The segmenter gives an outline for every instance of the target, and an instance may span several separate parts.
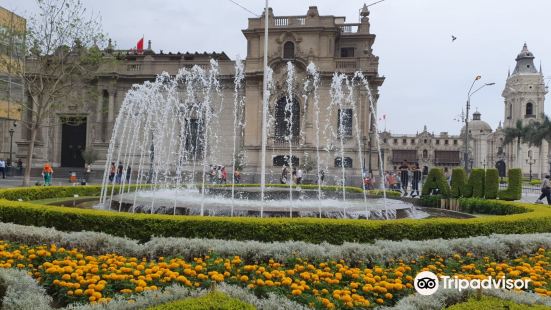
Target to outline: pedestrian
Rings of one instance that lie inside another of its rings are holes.
[[[241,174],[239,170],[237,168],[234,173],[234,182],[235,184],[239,184],[241,180]]]
[[[23,168],[23,163],[21,159],[18,159],[17,163],[18,175],[21,176],[22,176]]]
[[[53,170],[50,164],[48,163],[46,163],[43,168],[42,174],[44,181],[44,186],[50,186],[53,174]]]
[[[112,162],[109,170],[109,181],[112,183],[114,180],[116,172],[116,167],[114,162]]]
[[[122,182],[123,169],[124,169],[122,162],[119,162],[119,166],[118,164],[116,172],[115,181],[118,185],[119,184]]]
[[[412,181],[412,190],[410,196],[413,197],[419,196],[419,184],[421,180],[422,174],[418,163],[416,163],[414,169],[413,168]]]
[[[325,177],[325,173],[324,170],[320,170],[318,174],[318,184],[322,185],[324,182]]]
[[[227,182],[227,172],[225,166],[222,166],[221,169],[221,182],[222,180],[223,184],[226,184]]]
[[[218,164],[216,174],[218,182],[218,184],[222,184],[222,173],[221,168],[223,168],[219,165]]]
[[[131,176],[131,170],[132,170],[130,166],[129,164],[126,170],[126,183],[128,183],[129,184]]]
[[[535,203],[538,204],[543,204],[542,198],[543,200],[544,196],[547,200],[548,205],[551,205],[551,185],[550,176],[546,175],[542,183],[541,188],[541,194]]]
[[[303,170],[299,168],[296,173],[296,184],[299,185],[301,184],[303,176]]]
[[[297,169],[298,168],[294,167],[293,166],[292,175],[291,181],[296,184],[296,181]]]
[[[280,179],[280,183],[282,184],[286,184],[287,182],[288,175],[288,171],[286,166],[284,166],[282,170],[281,178]]]
[[[407,196],[409,173],[409,168],[407,160],[404,160],[402,164],[399,168],[400,172],[400,177],[401,185],[404,195],[403,194],[404,197]]]
[[[6,169],[6,162],[2,159],[0,159],[0,174],[1,174],[3,179],[5,179]]]
[[[209,172],[210,182],[212,184],[216,184],[216,167],[214,165],[210,165],[210,174]]]

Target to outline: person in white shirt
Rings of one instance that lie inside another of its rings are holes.
[[[0,174],[2,174],[2,178],[5,179],[6,162],[2,159],[0,159]]]
[[[551,183],[550,176],[546,175],[542,182],[541,189],[542,194],[540,196],[536,201],[537,204],[541,204],[543,203],[542,199],[545,197],[547,199],[547,203],[551,206]]]
[[[302,169],[298,169],[296,173],[296,184],[299,185],[300,185],[303,177],[303,173]]]

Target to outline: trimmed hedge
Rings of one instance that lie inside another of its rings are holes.
[[[499,199],[504,200],[512,201],[521,199],[522,191],[522,174],[521,169],[508,169],[508,188],[504,190],[499,190],[498,195]]]
[[[484,198],[485,190],[484,192],[485,178],[485,173],[484,169],[473,169],[469,178],[467,185],[468,189],[467,191],[471,193],[471,195],[465,195],[465,197],[482,198]]]
[[[454,310],[478,310],[497,309],[520,310],[530,309],[535,310],[542,310],[549,309],[549,307],[544,305],[535,305],[519,304],[513,301],[509,300],[504,300],[496,297],[490,296],[481,296],[479,297],[472,297],[468,299],[468,301],[449,306],[445,309]]]
[[[444,176],[443,170],[438,168],[432,168],[429,172],[425,183],[422,188],[422,195],[431,195],[435,191],[444,198],[449,198],[450,194],[450,189],[446,179]]]
[[[248,304],[238,299],[232,298],[223,293],[214,291],[203,296],[186,298],[182,300],[173,302],[158,306],[148,308],[148,310],[177,310],[182,309],[197,310],[208,309],[231,310],[252,310],[257,309],[252,305]]]
[[[456,168],[452,170],[451,187],[450,197],[453,198],[458,198],[464,195],[463,194],[463,193],[467,178],[466,179],[466,174],[464,169],[462,168]]]
[[[353,242],[372,242],[378,239],[400,240],[404,239],[415,240],[432,239],[436,237],[447,238],[458,238],[499,233],[505,234],[551,232],[551,208],[539,205],[500,201],[486,201],[493,204],[492,208],[505,208],[522,207],[528,213],[468,219],[456,219],[446,218],[415,220],[406,219],[382,221],[305,218],[286,218],[216,217],[183,216],[122,213],[107,211],[38,205],[25,202],[0,200],[0,221],[26,225],[52,227],[62,231],[95,231],[145,241],[150,240],[152,236],[160,236],[240,240],[255,240],[264,242],[293,240],[314,243],[328,242],[334,244],[341,244],[346,241]],[[91,191],[94,187],[66,187],[65,191]],[[9,191],[15,191],[21,195],[20,189],[0,190],[0,196],[17,196]],[[43,188],[26,188],[30,192]],[[36,196],[29,192],[28,196]]]
[[[497,197],[498,192],[499,188],[499,174],[497,169],[493,168],[489,169],[486,169],[485,184],[484,188],[485,190],[485,198],[488,199],[496,199]]]

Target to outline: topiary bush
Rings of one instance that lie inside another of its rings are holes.
[[[498,190],[498,198],[502,200],[512,201],[521,199],[522,193],[522,174],[521,169],[516,168],[514,169],[508,169],[508,188],[504,190]]]
[[[238,299],[232,298],[225,294],[217,291],[213,291],[203,296],[187,298],[182,300],[148,308],[148,310],[173,310],[186,309],[193,310],[208,309],[231,310],[252,310],[257,309],[252,305],[248,304]]]
[[[484,198],[485,193],[484,189],[485,181],[485,173],[484,169],[473,169],[469,178],[467,186],[468,187],[470,192],[471,192],[471,195],[465,195],[465,197],[482,198]]]
[[[422,189],[422,195],[428,195],[437,194],[442,196],[442,198],[449,198],[450,194],[450,189],[442,169],[438,168],[432,168],[429,173],[425,182]]]
[[[466,174],[463,168],[456,168],[452,170],[451,185],[450,197],[453,198],[458,198],[464,196],[463,193],[464,189],[466,185]]]
[[[497,197],[498,192],[499,188],[499,174],[497,169],[493,168],[486,170],[485,182],[485,186],[484,187],[485,193],[484,197],[487,199],[496,199]]]

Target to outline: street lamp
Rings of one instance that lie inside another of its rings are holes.
[[[12,169],[13,167],[13,161],[12,157],[13,149],[13,135],[15,131],[16,123],[14,123],[12,127],[8,130],[10,137],[10,148],[9,153],[10,171],[10,175],[13,175]]]
[[[536,159],[532,159],[531,155],[528,160],[527,158],[526,161],[529,166],[529,181],[532,181],[532,165],[536,163]]]
[[[469,171],[468,163],[469,163],[468,147],[469,141],[469,128],[468,130],[469,120],[470,100],[471,96],[483,88],[487,86],[491,86],[496,84],[494,83],[486,83],[475,90],[473,92],[472,89],[473,87],[476,82],[477,81],[481,79],[481,75],[477,75],[471,85],[470,90],[469,88],[468,95],[466,105],[465,123],[464,152],[464,161],[465,171]]]

